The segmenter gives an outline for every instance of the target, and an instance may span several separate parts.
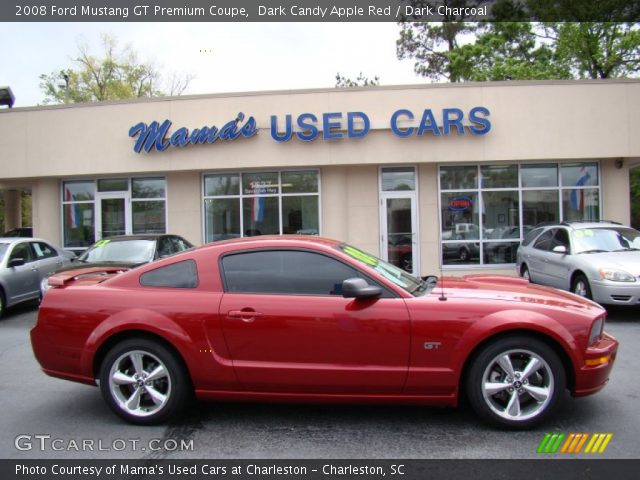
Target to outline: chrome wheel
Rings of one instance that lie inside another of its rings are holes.
[[[161,341],[147,338],[129,338],[115,345],[106,354],[101,365],[99,379],[100,390],[105,401],[114,413],[131,423],[142,425],[160,424],[181,412],[192,397],[193,389],[187,368],[179,354],[172,346]]]
[[[554,376],[550,367],[542,357],[531,351],[516,349],[501,353],[491,360],[484,371],[482,382],[483,395],[488,407],[499,417],[512,421],[524,421],[535,417],[546,409],[554,393]]]
[[[172,393],[172,382],[165,365],[158,357],[149,352],[141,350],[134,350],[123,354],[113,363],[109,373],[109,390],[114,399],[122,410],[135,417],[144,417],[152,415],[165,407]]]
[[[529,428],[539,423],[552,413],[562,402],[566,386],[566,375],[564,366],[555,350],[542,341],[530,335],[513,335],[495,339],[469,360],[466,378],[466,391],[471,405],[477,414],[484,420],[503,427],[518,429]]]
[[[575,279],[573,283],[572,292],[584,298],[591,299],[592,295],[589,283],[585,276],[580,274]]]

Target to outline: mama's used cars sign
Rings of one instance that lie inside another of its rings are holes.
[[[241,112],[235,118],[218,127],[214,125],[190,129],[181,127],[171,132],[172,122],[167,119],[162,122],[154,121],[149,124],[140,122],[130,128],[129,136],[135,139],[133,150],[137,153],[155,150],[161,152],[173,147],[181,148],[191,145],[200,145],[251,137],[259,133],[258,127],[254,116],[247,117]],[[318,115],[311,113],[302,113],[295,118],[290,113],[281,118],[276,115],[271,115],[269,130],[272,139],[278,142],[284,142],[294,139],[307,142],[318,139],[327,140],[338,140],[346,138],[362,138],[369,134],[371,127],[371,121],[365,112],[331,112]],[[418,114],[406,109],[398,109],[391,115],[388,126],[394,135],[402,138],[429,134],[435,136],[463,135],[467,133],[474,135],[485,135],[491,130],[490,111],[486,107],[476,106],[466,112],[458,108],[446,108],[434,113],[433,109],[425,109]]]

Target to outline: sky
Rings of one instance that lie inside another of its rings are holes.
[[[100,53],[100,33],[109,33],[115,36],[121,45],[129,44],[138,53],[140,60],[153,62],[163,73],[189,73],[196,76],[184,94],[197,94],[334,87],[336,73],[355,79],[361,71],[368,78],[379,76],[381,85],[417,84],[426,81],[414,74],[412,60],[397,60],[395,48],[399,27],[393,22],[365,23],[0,23],[0,42],[3,52],[0,68],[0,86],[10,86],[16,98],[14,108],[43,104],[44,96],[39,85],[39,75],[74,67],[72,57],[76,54],[78,42],[87,43],[92,53]]]

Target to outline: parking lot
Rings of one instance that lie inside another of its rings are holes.
[[[610,310],[607,330],[619,339],[621,344],[617,362],[609,385],[597,395],[576,400],[568,398],[562,409],[550,422],[535,430],[524,432],[498,431],[480,424],[468,408],[450,409],[419,407],[294,405],[214,403],[198,403],[184,420],[166,426],[138,427],[125,424],[108,410],[96,388],[50,378],[41,372],[31,350],[28,333],[35,321],[37,310],[33,305],[9,310],[0,321],[0,392],[2,400],[0,458],[18,459],[39,458],[167,458],[171,459],[210,458],[367,458],[371,459],[398,458],[541,458],[535,451],[547,432],[613,433],[606,451],[597,458],[639,458],[640,392],[637,367],[640,363],[640,310]],[[579,457],[595,458],[583,453]]]

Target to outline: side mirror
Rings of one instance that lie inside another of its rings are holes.
[[[343,281],[342,286],[342,293],[343,297],[360,299],[378,297],[382,294],[382,289],[377,286],[371,286],[363,278],[351,278]]]
[[[8,267],[11,268],[24,265],[25,263],[25,259],[21,257],[17,257],[11,259],[8,264]]]
[[[568,253],[567,247],[563,245],[559,245],[555,247],[551,250],[555,253],[566,254]]]

